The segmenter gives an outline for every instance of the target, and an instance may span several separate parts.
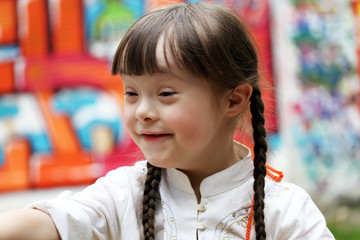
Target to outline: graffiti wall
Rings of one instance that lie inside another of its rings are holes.
[[[275,72],[278,82],[278,89],[280,128],[284,151],[286,151],[286,167],[290,180],[299,183],[304,187],[320,202],[325,203],[350,199],[359,199],[360,191],[358,187],[360,172],[360,132],[359,87],[357,45],[357,18],[351,1],[336,0],[328,1],[292,0],[281,1],[273,0],[272,5],[274,20],[274,35]]]
[[[127,136],[122,123],[122,101],[123,91],[120,77],[110,76],[111,57],[121,37],[128,28],[144,11],[142,1],[80,0],[0,0],[0,186],[0,192],[35,187],[49,187],[63,185],[88,184],[115,167],[132,163],[136,160],[133,153],[138,151]]]
[[[123,94],[121,79],[110,75],[111,60],[119,41],[131,24],[149,9],[182,1],[136,0],[0,0],[0,192],[23,189],[83,184],[91,183],[108,171],[122,165],[130,165],[143,156],[128,136],[122,122]],[[231,6],[247,20],[259,43],[259,47],[263,50],[265,60],[264,73],[271,77],[269,14],[269,6],[266,0],[260,1],[217,1]],[[277,127],[275,114],[269,114],[268,129],[275,133]],[[276,102],[268,100],[267,106],[274,108]],[[269,91],[269,99],[273,98],[273,92]]]

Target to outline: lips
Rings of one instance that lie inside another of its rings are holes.
[[[163,133],[144,133],[140,135],[145,139],[143,140],[150,141],[157,141],[165,139],[170,137],[174,135],[173,134]]]

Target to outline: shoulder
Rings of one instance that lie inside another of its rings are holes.
[[[295,217],[294,212],[302,208],[307,207],[317,208],[312,200],[310,196],[304,189],[297,185],[292,183],[284,182],[286,181],[276,182],[272,181],[266,189],[266,194],[265,198],[266,210],[272,213],[276,213],[284,215],[287,214],[291,217]]]
[[[327,228],[325,218],[311,198],[309,194],[303,189],[297,185],[283,181],[279,182],[275,182],[270,180],[266,191],[265,204],[265,213],[268,231],[274,234],[275,239],[334,239]]]
[[[267,201],[274,201],[274,202],[278,201],[289,202],[289,203],[293,201],[293,199],[299,201],[308,201],[308,199],[311,199],[309,195],[304,189],[299,186],[295,184],[284,181],[278,182],[271,180],[266,181],[267,185],[266,190],[266,197]]]
[[[315,204],[312,200],[308,193],[303,189],[297,185],[283,181],[277,182],[270,180],[266,182],[265,204],[265,208],[266,214],[272,216],[276,216],[277,220],[282,222],[284,221],[288,223],[291,220],[300,217],[296,215],[301,211],[305,211],[307,209],[314,209],[321,215]]]

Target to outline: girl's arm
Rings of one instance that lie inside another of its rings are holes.
[[[50,216],[46,213],[42,211],[34,209],[21,209],[7,212],[0,214],[0,240],[15,240],[19,239],[24,240],[40,240],[44,239],[49,240],[61,240],[60,236]]]

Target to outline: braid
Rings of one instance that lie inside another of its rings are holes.
[[[152,165],[148,161],[147,166],[147,172],[143,197],[143,213],[142,217],[143,231],[145,240],[155,240],[155,233],[154,226],[155,218],[156,200],[160,198],[159,188],[159,184],[161,179],[161,168],[156,167]]]
[[[253,134],[254,142],[254,182],[253,186],[254,192],[254,214],[256,237],[257,240],[262,240],[266,239],[265,225],[264,218],[264,200],[265,196],[264,189],[265,185],[266,167],[265,168],[267,147],[266,136],[264,112],[264,106],[263,102],[261,98],[261,93],[258,87],[254,87],[253,92],[250,99],[251,102],[250,109],[252,117]]]

